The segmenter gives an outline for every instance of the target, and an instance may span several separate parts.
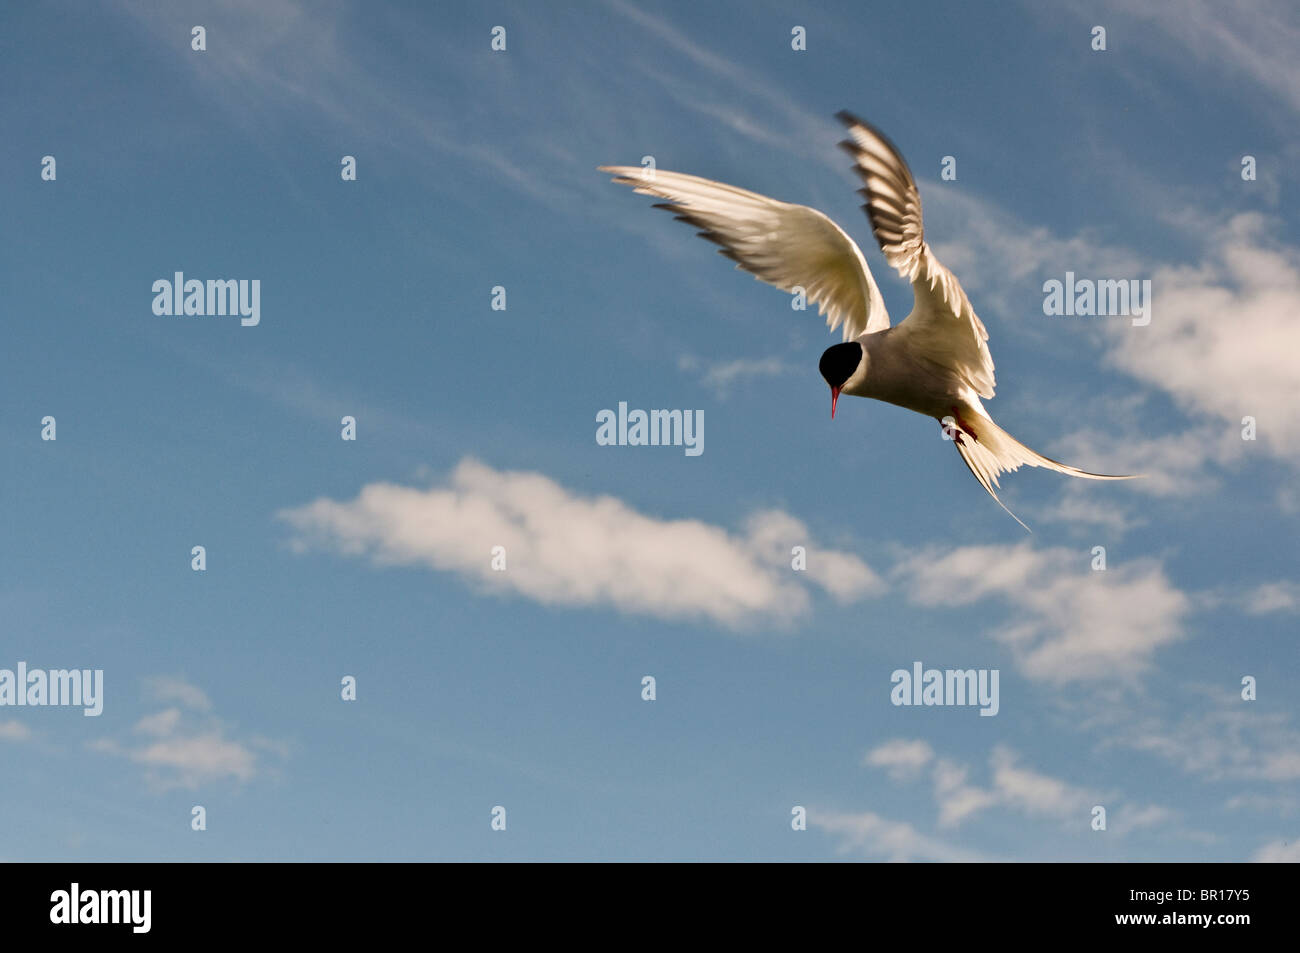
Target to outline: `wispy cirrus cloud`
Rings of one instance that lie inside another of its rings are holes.
[[[412,156],[429,161],[431,153],[458,161],[472,174],[492,174],[498,181],[556,211],[572,206],[581,193],[561,175],[536,173],[545,158],[565,160],[540,140],[524,162],[514,153],[482,143],[481,138],[465,133],[466,118],[454,95],[431,96],[417,84],[395,80],[379,66],[391,57],[393,42],[438,43],[439,32],[400,12],[374,8],[365,11],[381,36],[387,28],[388,39],[374,39],[369,32],[348,28],[357,6],[344,2],[309,3],[302,0],[232,0],[210,11],[205,22],[211,38],[203,57],[192,56],[187,42],[192,18],[183,8],[149,7],[124,2],[118,5],[154,42],[180,74],[196,84],[214,103],[261,140],[275,140],[267,131],[309,115],[360,142],[382,143],[384,147],[409,150]],[[440,44],[438,62],[460,66],[443,73],[469,85],[493,73],[458,44]],[[445,185],[445,175],[429,180],[435,188]],[[487,49],[489,25],[484,25],[483,49]],[[554,165],[563,169],[572,158]],[[236,36],[239,42],[222,42]]]
[[[1065,5],[1081,23],[1109,22],[1113,29],[1117,23],[1148,21],[1158,27],[1160,38],[1176,41],[1143,46],[1142,55],[1157,55],[1198,80],[1221,83],[1225,80],[1243,81],[1270,94],[1262,103],[1277,102],[1292,112],[1300,112],[1300,65],[1294,53],[1300,46],[1300,19],[1294,5],[1283,0],[1170,0],[1161,4],[1135,5],[1119,0],[1073,0]],[[1035,13],[1045,12],[1042,6],[1027,2],[1023,6]],[[1051,14],[1059,18],[1059,6]]]
[[[1244,702],[1239,695],[1214,686],[1192,686],[1173,718],[1161,711],[1139,714],[1127,710],[1122,720],[1101,716],[1096,723],[1107,729],[1103,747],[1119,747],[1157,756],[1191,776],[1210,781],[1256,782],[1262,785],[1291,785],[1300,780],[1300,735],[1287,712],[1255,710],[1256,702]]]
[[[885,584],[867,564],[852,554],[815,546],[802,522],[781,511],[754,512],[738,533],[694,519],[661,520],[645,515],[612,496],[582,496],[539,473],[499,471],[473,460],[463,460],[442,487],[416,488],[378,482],[367,486],[351,501],[320,499],[278,514],[293,530],[292,544],[296,550],[324,549],[369,559],[379,565],[417,565],[458,575],[488,593],[520,595],[544,604],[601,607],[667,619],[707,619],[734,629],[787,623],[810,610],[810,585],[845,603],[880,593]],[[796,545],[807,549],[807,571],[793,571],[791,552]],[[504,547],[505,571],[492,568],[492,549]]]
[[[624,0],[606,0],[606,4],[645,34],[659,41],[661,50],[670,51],[708,75],[688,85],[681,75],[690,75],[691,70],[668,72],[653,65],[662,59],[662,51],[654,59],[648,58],[640,64],[644,73],[660,84],[681,106],[698,112],[710,121],[762,145],[805,154],[809,152],[808,143],[833,142],[842,130],[829,116],[812,112],[764,74],[716,52],[669,21]],[[834,150],[813,148],[812,155],[839,171],[848,167]]]

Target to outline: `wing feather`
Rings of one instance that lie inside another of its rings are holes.
[[[855,167],[865,186],[860,192],[866,199],[865,209],[882,252],[889,264],[912,283],[915,308],[896,330],[917,353],[953,371],[982,398],[993,397],[995,387],[994,364],[987,345],[988,334],[956,277],[938,261],[925,240],[920,196],[915,180],[900,153],[878,129],[848,113],[837,114],[847,126],[850,139],[840,144],[854,159]]]
[[[789,293],[802,286],[809,301],[815,303],[832,331],[842,326],[844,340],[890,327],[884,301],[858,245],[826,215],[806,206],[787,203],[719,182],[680,173],[623,166],[602,166],[598,170],[614,175],[613,182],[634,187],[634,191],[666,200],[653,206],[673,212],[676,219],[698,227],[700,236],[720,246],[719,252],[737,263],[737,267]]]

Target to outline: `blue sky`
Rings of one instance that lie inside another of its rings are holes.
[[[0,857],[11,860],[755,860],[1296,860],[1300,816],[1297,652],[1300,413],[1294,400],[1300,305],[1300,225],[1295,218],[1300,19],[1285,4],[1176,2],[1137,18],[1116,2],[1012,5],[704,4],[366,4],[37,4],[5,9],[0,37],[5,181],[3,427],[0,667],[103,669],[105,709],[0,708]],[[959,278],[988,329],[999,377],[994,419],[1033,448],[1086,469],[1151,474],[1130,484],[1091,484],[1032,469],[1004,478],[1002,499],[1035,529],[1029,536],[986,496],[933,422],[889,405],[845,398],[833,423],[816,360],[837,337],[595,166],[654,162],[822,210],[859,242],[897,323],[912,300],[873,242],[833,113],[846,108],[877,124],[899,145],[920,182],[929,243]],[[1153,322],[1045,316],[1042,283],[1065,275],[1152,280]],[[891,673],[914,664],[1000,671],[1000,711],[891,705]],[[174,274],[261,281],[261,321],[154,315],[152,283]],[[703,410],[706,449],[597,446],[595,415],[617,405]],[[791,570],[791,547],[806,547],[808,571]],[[341,180],[342,156],[356,157],[357,181]],[[357,440],[339,439],[343,416],[356,417]],[[192,806],[206,808],[207,830],[191,831]],[[192,26],[205,26],[207,50],[191,50]]]

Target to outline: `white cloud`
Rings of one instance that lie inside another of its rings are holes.
[[[1004,601],[1014,610],[1006,625],[989,635],[1010,648],[1021,670],[1029,677],[1057,683],[1111,677],[1130,678],[1145,668],[1156,650],[1183,637],[1182,621],[1192,602],[1168,581],[1161,567],[1151,560],[1137,560],[1102,571],[1090,571],[1087,555],[1067,548],[1036,549],[1027,543],[961,547],[948,551],[931,549],[906,558],[893,569],[915,603],[928,606],[966,606],[991,597]]]
[[[180,710],[176,708],[170,708],[141,718],[134,727],[135,731],[146,734],[164,736],[172,734],[180,722],[182,716]]]
[[[1283,580],[1259,585],[1246,595],[1244,608],[1249,614],[1258,615],[1276,612],[1294,612],[1300,609],[1300,583]]]
[[[161,739],[130,753],[130,758],[135,762],[174,773],[177,785],[192,789],[202,783],[228,778],[243,782],[253,778],[256,757],[254,753],[243,744],[226,739],[216,732],[186,737]]]
[[[704,364],[697,358],[688,355],[679,359],[678,366],[680,370],[692,372],[700,371],[700,382],[722,398],[729,396],[733,387],[743,381],[783,375],[791,372],[793,368],[780,358],[740,358],[727,361]]]
[[[1128,373],[1169,393],[1187,411],[1217,420],[1231,440],[1221,451],[1243,457],[1262,444],[1278,457],[1300,462],[1300,405],[1295,401],[1296,355],[1300,347],[1300,252],[1268,241],[1266,221],[1252,213],[1234,216],[1210,241],[1205,258],[1197,266],[1160,268],[1151,276],[1156,310],[1150,326],[1112,333],[1108,360]],[[1244,415],[1257,418],[1258,444],[1241,440],[1240,432]]]
[[[146,679],[147,694],[156,700],[181,702],[186,708],[171,707],[143,716],[134,726],[134,733],[150,736],[141,744],[125,743],[109,738],[102,738],[90,743],[91,750],[127,759],[146,768],[146,778],[154,787],[164,790],[175,788],[194,789],[203,784],[226,780],[243,783],[252,779],[260,768],[256,748],[276,750],[276,746],[257,738],[243,741],[228,737],[228,727],[209,714],[211,703],[202,690],[180,678],[168,676]]]
[[[1145,519],[1134,514],[1122,501],[1112,498],[1102,499],[1086,495],[1077,488],[1077,480],[1063,485],[1061,497],[1055,503],[1034,509],[1036,522],[1060,524],[1083,532],[1096,532],[1099,528],[1113,538],[1121,537],[1131,530],[1146,523]]]
[[[1139,258],[1125,248],[1105,241],[1096,231],[1087,231],[1061,238],[1045,226],[1024,221],[996,203],[950,184],[928,183],[925,190],[927,237],[933,234],[934,253],[959,278],[978,312],[982,308],[1011,320],[1025,313],[1026,297],[1041,310],[1043,281],[1049,277],[1062,278],[1065,270],[1073,270],[1079,274],[1136,277],[1141,273]],[[1040,310],[1022,321],[1049,322],[1063,319],[1045,317]],[[1003,327],[1009,330],[1016,324],[1004,322]]]
[[[1115,796],[1087,790],[1023,765],[1015,752],[1003,745],[996,745],[990,752],[987,788],[969,783],[970,767],[950,759],[936,756],[929,743],[922,740],[893,739],[870,751],[864,763],[884,769],[895,783],[917,780],[928,766],[937,811],[937,825],[942,829],[953,829],[981,812],[998,809],[1029,818],[1049,818],[1075,828],[1090,821],[1092,807],[1099,803],[1110,804],[1109,829],[1117,834],[1174,821],[1176,812],[1158,805],[1132,805]]]
[[[1108,830],[1118,834],[1125,834],[1136,829],[1161,825],[1174,821],[1178,816],[1177,812],[1159,805],[1147,805],[1140,807],[1129,807],[1125,805],[1108,814]]]
[[[1300,751],[1293,750],[1267,752],[1263,757],[1260,775],[1263,779],[1271,781],[1293,781],[1300,780]]]
[[[1204,686],[1192,688],[1192,697],[1179,702],[1180,717],[1171,723],[1157,714],[1139,716],[1129,709],[1121,716],[1102,713],[1095,722],[1106,731],[1103,746],[1117,746],[1160,756],[1188,774],[1212,781],[1228,780],[1288,784],[1300,780],[1300,734],[1292,727],[1290,716],[1284,712],[1259,711],[1254,706],[1261,702],[1244,703],[1236,693]]]
[[[925,767],[930,767],[935,799],[939,809],[938,824],[942,827],[955,827],[975,814],[988,809],[999,807],[1030,816],[1047,816],[1065,820],[1083,817],[1096,800],[1094,795],[1020,764],[1014,752],[1004,746],[996,746],[990,754],[990,785],[986,789],[968,784],[969,768],[946,758],[936,758],[930,745],[923,740],[894,739],[870,751],[865,760],[866,765],[883,768],[895,782],[914,780]]]
[[[291,545],[298,550],[325,549],[387,565],[416,565],[454,573],[488,593],[521,595],[549,605],[605,607],[668,619],[708,619],[735,629],[790,622],[810,610],[809,583],[845,604],[879,594],[885,587],[875,572],[854,554],[815,546],[805,525],[784,511],[757,511],[735,532],[697,520],[661,520],[644,515],[614,497],[581,497],[540,473],[499,471],[465,459],[442,486],[415,488],[382,483],[369,484],[351,501],[320,499],[278,514],[294,529]],[[1137,559],[1101,572],[1090,571],[1086,555],[1066,548],[1039,550],[1027,543],[925,551],[905,557],[892,569],[913,603],[928,606],[962,606],[997,598],[1013,610],[1006,624],[988,634],[1009,647],[1027,676],[1058,683],[1112,677],[1135,678],[1159,648],[1181,638],[1191,600],[1169,582],[1157,562]],[[793,572],[790,565],[792,546],[807,546],[807,572]],[[495,546],[505,546],[507,570],[493,571],[490,553]]]
[[[1156,436],[1147,436],[1142,429],[1141,411],[1137,411],[1124,426],[1104,431],[1092,426],[1084,426],[1059,440],[1060,454],[1073,459],[1105,459],[1108,466],[1119,472],[1142,474],[1141,478],[1125,485],[1131,489],[1156,497],[1186,496],[1210,492],[1220,483],[1209,471],[1209,463],[1224,464],[1241,461],[1240,452],[1228,440],[1241,443],[1238,430],[1226,431],[1222,425],[1199,422]]]
[[[157,676],[146,679],[146,688],[152,699],[161,703],[176,702],[188,708],[198,711],[207,711],[211,709],[211,701],[201,689],[178,676]]]
[[[0,741],[6,741],[19,742],[29,740],[31,736],[31,729],[25,724],[16,720],[0,721]]]
[[[662,520],[644,515],[612,496],[578,496],[541,473],[498,471],[476,461],[463,460],[444,486],[424,489],[377,483],[365,486],[353,501],[318,500],[278,514],[296,531],[291,544],[300,551],[318,547],[367,558],[380,565],[418,565],[454,573],[492,594],[518,594],[548,605],[600,606],[667,619],[709,619],[733,628],[792,621],[811,607],[807,583],[818,585],[842,602],[880,593],[884,584],[866,564],[851,554],[815,547],[804,524],[779,510],[751,515],[741,535],[698,520]],[[791,570],[791,548],[797,545],[807,547],[807,571]],[[506,571],[491,569],[492,547],[505,546]]]
[[[1215,488],[1210,466],[1238,467],[1256,453],[1300,465],[1300,405],[1294,401],[1294,355],[1300,348],[1300,250],[1275,239],[1276,223],[1258,213],[1169,215],[1170,227],[1205,237],[1194,263],[1159,262],[1087,232],[1064,238],[1025,222],[985,199],[932,185],[939,231],[956,239],[936,242],[936,253],[958,274],[976,306],[993,314],[1022,315],[1026,298],[1039,301],[1041,282],[1070,270],[1082,276],[1152,279],[1152,323],[1137,328],[1124,318],[1096,318],[1092,335],[1105,363],[1172,398],[1188,419],[1176,424],[1141,404],[1065,435],[1053,449],[1070,459],[1104,460],[1112,472],[1138,472],[1146,477],[1127,486],[1138,492],[1164,496],[1201,493]],[[1078,414],[1078,401],[1063,409],[1072,422],[1098,418],[1099,403],[1092,397],[1087,416]],[[1257,441],[1241,440],[1242,417],[1257,419]]]
[[[1225,808],[1232,811],[1245,810],[1278,816],[1289,816],[1295,813],[1300,806],[1300,799],[1290,795],[1242,794],[1229,798],[1225,803]]]
[[[992,781],[1000,803],[1019,810],[1028,815],[1053,817],[1061,819],[1084,818],[1092,805],[1096,803],[1098,797],[1062,781],[1019,764],[1015,754],[1003,746],[997,746],[991,755]]]
[[[1277,580],[1245,588],[1241,585],[1225,586],[1199,594],[1198,601],[1203,608],[1210,609],[1228,606],[1252,616],[1266,615],[1276,613],[1294,613],[1300,610],[1300,583],[1289,580]]]
[[[1300,863],[1300,839],[1294,839],[1289,841],[1280,840],[1269,843],[1257,850],[1252,859],[1254,862],[1269,863]]]
[[[939,809],[938,823],[942,827],[957,826],[969,817],[998,804],[998,795],[994,792],[967,784],[969,769],[946,759],[938,759],[933,770],[934,793]]]
[[[909,823],[889,820],[871,812],[858,813],[810,812],[809,818],[813,825],[841,838],[840,852],[858,851],[869,857],[880,858],[893,862],[927,861],[944,862],[986,862],[989,858],[954,845],[948,841],[924,835]]]
[[[933,750],[927,742],[920,740],[895,739],[878,746],[866,755],[864,763],[871,766],[884,768],[893,779],[900,780],[915,777],[921,769],[930,763],[934,756]]]

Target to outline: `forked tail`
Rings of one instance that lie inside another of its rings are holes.
[[[1016,471],[1022,466],[1042,467],[1075,477],[1099,480],[1124,480],[1137,478],[1142,475],[1110,475],[1087,472],[1046,457],[1027,447],[998,426],[983,413],[968,413],[941,421],[971,472],[1001,507],[1027,531],[1032,532],[998,497],[995,487],[1000,487],[998,478],[1001,473]]]

